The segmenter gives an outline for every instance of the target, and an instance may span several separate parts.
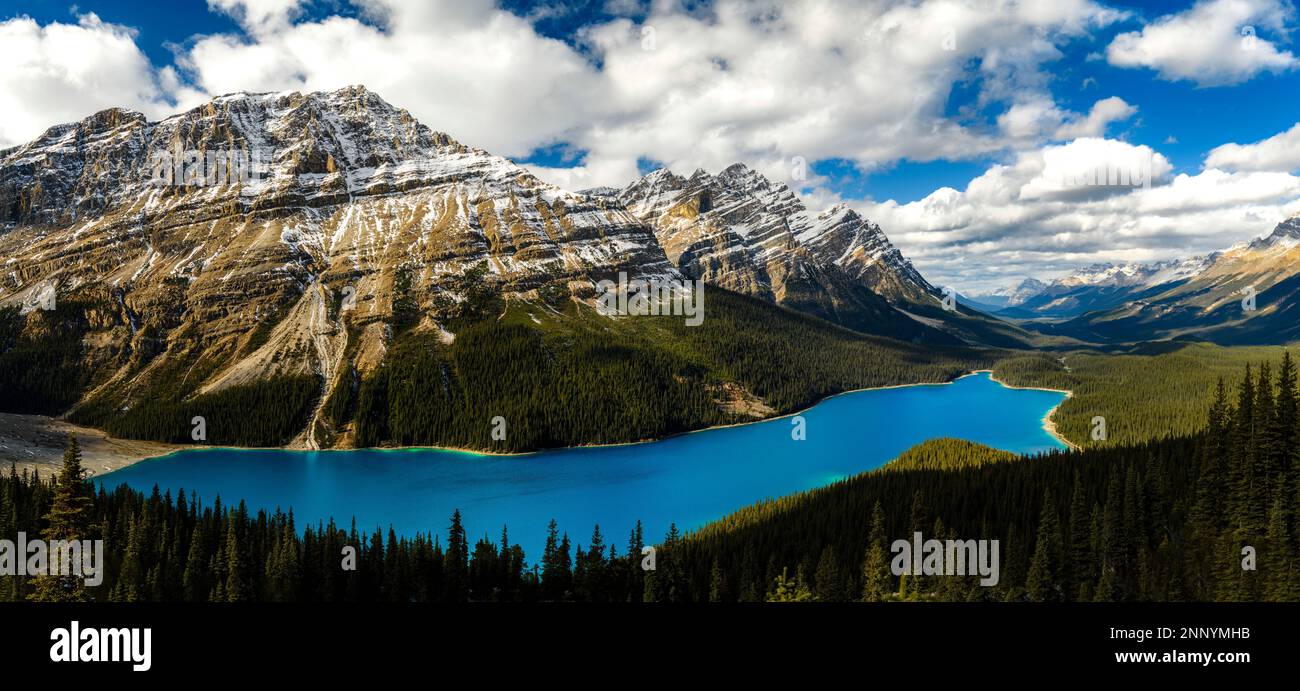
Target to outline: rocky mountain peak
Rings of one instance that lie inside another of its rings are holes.
[[[1277,225],[1271,234],[1261,241],[1273,246],[1282,243],[1292,245],[1300,241],[1300,215],[1290,218]]]
[[[1019,282],[996,289],[986,293],[981,297],[999,297],[1006,298],[1006,304],[1011,305],[1017,304],[1034,295],[1038,294],[1047,289],[1049,284],[1033,277],[1026,277]]]
[[[149,197],[160,212],[217,200],[246,207],[265,207],[293,197],[304,203],[325,203],[369,190],[418,185],[437,171],[432,162],[457,158],[489,158],[485,152],[464,147],[447,135],[428,129],[403,109],[396,108],[365,88],[352,86],[330,92],[231,93],[187,111],[152,123],[138,112],[117,108],[103,110],[79,122],[52,127],[35,141],[0,153],[0,223],[9,226],[32,223],[57,225]],[[211,173],[205,160],[214,156],[227,159],[234,155],[250,162],[256,180],[240,180],[241,184],[186,184],[160,189],[153,184],[162,160],[200,163],[198,170]],[[203,197],[202,203],[191,199],[197,193]]]
[[[830,221],[834,220],[851,222],[854,221],[861,221],[870,225],[874,226],[861,217],[851,206],[843,202],[839,202],[819,213],[817,217],[819,221]]]
[[[716,178],[719,183],[738,190],[752,193],[772,187],[773,183],[759,172],[751,169],[743,163],[738,162],[732,164],[720,172]]]
[[[779,300],[789,276],[808,274],[808,267],[834,268],[835,272],[885,296],[921,299],[934,290],[875,225],[843,203],[814,214],[791,188],[739,162],[714,175],[698,170],[685,180],[661,169],[632,183],[619,196],[630,211],[650,224],[671,260],[686,273],[717,282],[730,289]]]
[[[48,131],[42,138],[0,154],[0,255],[6,259],[0,282],[0,306],[31,304],[31,297],[53,286],[59,300],[95,305],[95,321],[114,335],[94,357],[107,368],[102,394],[113,408],[130,406],[150,375],[117,381],[146,361],[153,373],[205,363],[203,376],[189,383],[205,392],[273,375],[314,373],[331,388],[342,371],[380,362],[402,311],[430,330],[455,317],[471,287],[511,298],[591,298],[596,281],[626,271],[637,278],[680,278],[647,227],[613,199],[559,190],[509,161],[432,130],[361,86],[326,92],[232,93],[155,123],[127,110],[111,109]],[[180,154],[184,163],[207,163],[208,154],[253,154],[255,176],[155,179],[152,162],[157,154]],[[352,296],[355,312],[339,308],[342,295]]]

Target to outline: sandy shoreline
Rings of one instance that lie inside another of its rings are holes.
[[[168,444],[159,442],[111,438],[101,430],[72,424],[44,416],[0,413],[0,467],[15,463],[19,470],[37,470],[45,477],[59,468],[68,433],[76,434],[81,445],[85,464],[92,475],[99,475],[126,467],[142,460],[168,455],[184,450],[251,449],[255,447],[240,447]],[[1006,388],[1051,391],[1065,394],[1067,399],[1072,396],[1072,391],[1039,387],[1016,387],[999,380],[991,370],[973,370],[948,382],[923,382],[852,389],[827,396],[800,410],[777,416],[702,428],[658,438],[611,444],[582,445],[568,448],[594,448],[628,446],[655,442],[679,436],[785,419],[800,415],[833,398],[861,392],[923,386],[947,386],[960,379],[987,372],[991,380]],[[404,447],[376,447],[375,450],[390,452],[429,450],[448,451],[477,456],[528,456],[540,451],[504,453],[452,447],[408,446]],[[1078,446],[1062,436],[1052,418],[1059,404],[1048,411],[1042,419],[1043,429],[1067,447],[1077,450]],[[320,449],[322,453],[357,450],[353,449]],[[266,450],[294,450],[287,447],[270,447]]]
[[[1059,433],[1057,426],[1052,417],[1065,401],[1074,396],[1071,390],[1042,387],[1021,387],[1013,386],[997,378],[992,370],[978,370],[974,372],[988,372],[991,379],[1006,388],[1049,391],[1065,394],[1065,399],[1049,410],[1042,420],[1043,428],[1056,439],[1074,451],[1082,450],[1080,446],[1072,442]]]

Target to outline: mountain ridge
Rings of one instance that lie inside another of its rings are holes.
[[[269,377],[319,374],[329,388],[343,372],[343,354],[351,348],[363,373],[382,361],[402,299],[424,306],[417,328],[438,329],[437,319],[455,315],[476,283],[488,282],[507,294],[530,295],[550,285],[591,292],[595,277],[623,270],[647,279],[680,279],[646,228],[621,207],[545,184],[523,168],[429,129],[362,87],[348,87],[331,92],[230,95],[154,124],[121,110],[104,110],[77,123],[53,127],[28,145],[11,148],[0,161],[0,249],[8,259],[0,286],[0,304],[19,304],[29,313],[46,290],[94,296],[98,313],[91,321],[104,331],[89,358],[117,364],[89,395],[112,407],[131,406],[135,390],[157,385],[183,362],[204,372],[203,393]],[[151,151],[270,150],[266,177],[241,185],[152,185],[147,176]],[[359,318],[347,326],[337,317],[345,289]]]
[[[652,228],[670,261],[686,275],[798,310],[868,333],[880,333],[915,342],[946,343],[978,343],[1001,346],[1024,345],[1029,337],[1014,327],[953,304],[953,310],[943,308],[943,294],[927,281],[888,239],[880,228],[843,203],[815,213],[786,184],[772,181],[742,163],[734,163],[715,175],[698,168],[687,177],[662,167],[626,185],[617,199]]]
[[[1296,321],[1300,290],[1300,215],[1282,220],[1270,234],[1215,253],[1146,265],[1147,276],[1143,281],[1118,288],[1096,309],[1077,312],[1059,323],[1047,324],[1028,322],[1025,326],[1045,334],[1070,337],[1093,343],[1133,343],[1146,340],[1197,339],[1228,345],[1278,343],[1300,338],[1300,329]],[[1001,313],[1016,316],[1006,309]]]
[[[206,410],[229,427],[218,438],[306,448],[352,445],[361,429],[368,444],[402,442],[396,427],[381,418],[412,383],[383,370],[398,356],[443,388],[420,389],[436,399],[479,386],[499,393],[501,386],[482,379],[492,367],[467,365],[462,336],[483,345],[484,331],[547,349],[573,347],[618,324],[589,314],[598,280],[626,272],[634,279],[683,281],[650,227],[605,193],[573,193],[543,182],[524,168],[427,127],[362,86],[326,92],[233,93],[155,123],[124,109],[110,109],[55,128],[0,155],[0,251],[7,257],[0,292],[0,385],[24,412],[53,413],[124,436],[184,441],[190,413]],[[709,368],[675,359],[683,333],[632,325],[606,349],[637,348],[674,366],[635,385],[689,399],[694,421],[714,419],[700,405],[763,411],[765,400],[797,400],[791,384],[771,381],[710,349]],[[899,364],[949,357],[935,348],[964,341],[897,310],[855,277],[803,250],[784,284],[830,286],[864,317],[857,332],[845,331],[835,339],[866,339],[872,333],[903,340],[866,340],[855,352],[872,350]],[[177,179],[158,185],[156,153],[265,152],[250,180]],[[862,220],[841,209],[824,224],[851,223],[860,232],[840,239],[808,238],[851,259],[867,257],[871,236]],[[792,337],[806,321],[773,306],[763,310],[723,298],[720,308],[767,315],[768,326]],[[550,368],[557,356],[511,350],[498,375],[528,361]],[[813,295],[792,305],[808,312],[839,306]],[[573,430],[535,431],[525,439],[575,439]],[[729,171],[725,184],[758,183],[743,166]],[[609,367],[609,354],[597,350],[577,367]],[[826,392],[863,383],[858,376],[823,385]],[[905,344],[917,340],[928,343],[932,358]],[[796,196],[780,194],[779,202],[801,204]],[[670,427],[688,423],[650,416]],[[502,332],[486,326],[505,319]]]

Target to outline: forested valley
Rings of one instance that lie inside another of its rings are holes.
[[[267,334],[251,333],[239,352],[210,351],[183,326],[153,347],[167,350],[169,358],[130,353],[128,373],[105,385],[113,370],[90,360],[83,342],[101,305],[68,299],[52,312],[0,310],[0,411],[58,416],[126,438],[193,444],[194,417],[203,417],[207,444],[252,447],[285,446],[305,429],[320,399],[331,434],[323,434],[322,445],[369,447],[422,445],[504,452],[654,439],[685,431],[791,412],[845,390],[898,384],[946,381],[994,362],[999,352],[976,348],[916,345],[863,334],[754,298],[711,287],[707,289],[707,317],[699,326],[687,326],[681,317],[661,316],[615,319],[598,316],[593,309],[544,290],[536,301],[503,301],[496,292],[467,290],[471,297],[447,322],[455,337],[423,325],[415,307],[398,295],[390,345],[379,367],[362,374],[354,364],[344,363],[344,375],[326,383],[315,373],[289,371],[207,392],[202,385],[222,372],[234,358],[255,349]],[[498,417],[506,423],[505,439],[492,437]]]
[[[707,426],[745,421],[804,408],[827,396],[853,389],[908,383],[948,381],[972,369],[992,364],[993,352],[959,347],[915,348],[889,339],[870,337],[749,297],[710,287],[707,299],[708,316],[699,327],[686,326],[680,317],[644,317],[632,320],[610,320],[567,301],[556,305],[559,315],[528,305],[513,305],[498,319],[478,320],[461,328],[453,342],[445,345],[435,333],[416,331],[400,334],[380,370],[360,380],[355,392],[334,390],[328,407],[338,427],[355,422],[357,446],[438,446],[506,451],[646,440]],[[492,438],[493,420],[500,416],[509,429],[505,439]]]
[[[886,466],[810,492],[757,504],[684,535],[673,529],[655,545],[653,570],[644,570],[642,547],[655,536],[572,536],[552,523],[543,555],[524,555],[503,526],[501,536],[466,536],[457,511],[444,533],[406,536],[327,524],[298,528],[291,514],[252,512],[242,505],[204,504],[193,496],[137,492],[124,487],[94,491],[83,479],[77,449],[71,444],[60,477],[47,481],[11,471],[0,483],[0,534],[103,537],[108,564],[104,584],[91,590],[71,582],[59,587],[13,576],[0,578],[3,599],[390,601],[897,601],[932,600],[1062,601],[1300,600],[1300,484],[1296,478],[1300,455],[1295,364],[1287,353],[1280,362],[1260,362],[1213,388],[1205,426],[1191,435],[1023,458],[958,440],[931,440]],[[999,540],[1002,576],[995,587],[980,587],[974,577],[894,576],[889,567],[891,542],[918,532],[936,538]],[[355,570],[341,567],[347,546],[356,548]]]
[[[1010,385],[1068,390],[1072,394],[1052,415],[1059,432],[1073,443],[1086,447],[1128,445],[1169,436],[1185,436],[1201,430],[1215,398],[1216,382],[1220,379],[1235,380],[1248,363],[1279,360],[1286,349],[1281,346],[1224,347],[1207,343],[1167,342],[1133,346],[1117,352],[1074,350],[1054,352],[1015,352],[994,365],[995,377]],[[1099,416],[1105,419],[1105,435],[1093,435],[1094,419]]]

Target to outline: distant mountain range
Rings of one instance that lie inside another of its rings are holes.
[[[1184,279],[1203,269],[1216,255],[1164,262],[1115,264],[1104,263],[1090,265],[1047,283],[1031,278],[1026,279],[1016,286],[968,298],[973,302],[981,305],[1002,316],[1020,319],[1049,318],[1066,318],[1116,306],[1141,294],[1148,289]]]
[[[1033,278],[1026,278],[1018,284],[989,292],[972,296],[963,296],[967,300],[984,309],[995,310],[1018,306],[1028,299],[1041,293],[1048,288],[1048,284]]]
[[[1270,235],[1212,254],[1149,264],[1100,264],[1087,267],[1048,283],[1029,279],[1012,288],[967,298],[997,316],[1038,321],[1022,323],[1024,327],[1048,334],[1097,343],[1125,343],[1176,338],[1207,340],[1226,344],[1286,342],[1300,336],[1295,322],[1297,293],[1300,283],[1300,216],[1281,222]],[[1253,310],[1243,302],[1253,290]]]

